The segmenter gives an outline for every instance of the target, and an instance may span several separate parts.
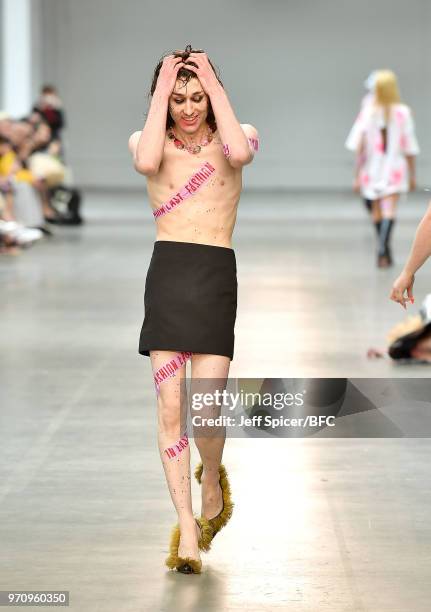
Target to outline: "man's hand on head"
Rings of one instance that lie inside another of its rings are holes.
[[[192,52],[184,63],[184,68],[195,73],[201,84],[206,94],[209,96],[220,86],[220,84],[209,61],[206,53],[200,53]],[[196,67],[192,65],[196,63]],[[189,63],[193,61],[193,64]]]
[[[157,82],[156,90],[160,92],[164,95],[170,96],[175,86],[177,78],[177,74],[180,69],[185,67],[185,65],[181,58],[176,57],[173,55],[169,55],[164,58],[158,77]]]

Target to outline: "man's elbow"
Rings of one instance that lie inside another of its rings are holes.
[[[229,162],[232,167],[235,168],[240,168],[245,165],[249,164],[253,160],[254,156],[252,152],[251,151],[246,155],[231,157],[229,158]]]
[[[137,161],[134,162],[134,167],[137,172],[146,176],[153,176],[157,174],[158,173],[158,169],[155,165],[144,163]]]

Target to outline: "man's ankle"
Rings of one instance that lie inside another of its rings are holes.
[[[195,520],[193,516],[193,515],[189,516],[185,516],[179,519],[179,523],[180,527],[189,529],[193,527],[194,524],[195,526]]]
[[[209,485],[215,485],[219,483],[220,475],[218,469],[213,469],[209,470],[204,468],[202,474],[201,481],[204,482]]]

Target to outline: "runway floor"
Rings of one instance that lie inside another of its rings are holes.
[[[288,610],[294,612],[424,612],[429,610],[431,557],[429,466],[431,451],[430,439],[228,439],[223,460],[231,475],[235,510],[232,520],[215,541],[212,551],[203,555],[204,574],[190,577],[168,572],[163,566],[175,517],[157,450],[155,396],[149,359],[136,353],[143,314],[144,282],[155,233],[150,213],[137,195],[93,193],[86,198],[84,227],[54,228],[55,236],[17,257],[0,257],[2,339],[0,386],[1,401],[0,490],[0,590],[70,590],[70,610],[94,612],[261,610]],[[384,347],[386,332],[405,315],[401,308],[388,300],[389,289],[407,254],[418,222],[427,206],[427,194],[420,193],[400,203],[400,220],[394,231],[395,269],[375,269],[373,229],[359,200],[344,194],[245,193],[241,200],[233,244],[238,262],[239,297],[235,352],[229,375],[237,377],[429,377],[428,366],[398,366],[385,359],[375,362],[366,359],[369,346]],[[430,289],[430,266],[418,274],[416,284],[417,303]],[[200,511],[198,485],[193,483],[196,514]],[[192,444],[193,466],[199,459]]]

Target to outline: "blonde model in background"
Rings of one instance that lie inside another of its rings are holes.
[[[355,141],[357,137],[355,132],[361,130],[361,123],[359,120],[362,116],[365,109],[374,103],[375,99],[374,93],[375,87],[375,82],[377,71],[372,71],[364,81],[364,87],[367,92],[363,97],[361,101],[360,110],[350,133],[348,139]],[[356,155],[356,168],[355,175],[359,172],[362,166],[365,162],[365,155]],[[372,201],[362,197],[366,209],[370,214],[372,211]],[[360,133],[358,135],[360,138]]]
[[[372,201],[372,216],[378,236],[377,263],[378,267],[388,267],[393,263],[390,245],[391,234],[396,218],[397,203],[400,195],[416,188],[415,157],[419,152],[412,113],[409,107],[401,102],[396,75],[391,70],[380,70],[375,73],[374,102],[364,106],[358,116],[346,142],[346,147],[350,150],[356,152],[358,158],[354,183],[354,189],[362,194],[362,198]]]

